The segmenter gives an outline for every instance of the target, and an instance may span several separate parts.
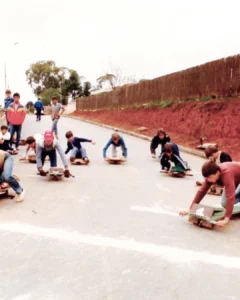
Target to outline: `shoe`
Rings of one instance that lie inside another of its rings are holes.
[[[17,194],[15,198],[16,202],[19,202],[17,203],[24,201],[25,191],[24,190],[20,193],[22,194]]]

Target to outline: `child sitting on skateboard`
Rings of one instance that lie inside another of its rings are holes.
[[[111,144],[112,146],[112,157],[115,158],[117,157],[117,147],[120,147],[122,151],[122,155],[123,155],[125,161],[127,158],[127,149],[123,138],[117,133],[113,133],[112,136],[106,145],[103,150],[103,156],[106,161],[108,160],[107,155],[106,157],[107,150],[110,146]]]
[[[43,167],[46,156],[49,156],[50,162],[50,166],[53,167],[57,167],[57,152],[58,152],[60,156],[65,169],[64,171],[64,175],[67,179],[71,175],[68,169],[68,166],[67,159],[62,148],[57,140],[58,139],[55,139],[52,131],[45,131],[43,139],[39,140],[37,143],[36,155],[37,167],[41,176],[46,176],[47,174],[48,173],[43,170]]]
[[[43,139],[43,135],[41,134],[36,134],[33,136],[29,136],[26,140],[26,144],[28,145],[26,149],[23,157],[19,159],[21,160],[19,161],[26,160],[28,155],[28,154],[30,150],[33,150],[36,155],[37,142],[41,139]]]
[[[212,159],[213,160],[218,164],[226,162],[232,162],[232,158],[231,157],[228,153],[220,151],[216,146],[209,145],[205,150],[205,154],[208,159]]]
[[[202,174],[205,179],[204,183],[197,193],[192,203],[190,209],[195,202],[197,204],[201,202],[204,197],[207,193],[212,184],[219,184],[224,186],[224,190],[222,196],[221,205],[226,208],[225,216],[224,220],[217,221],[217,226],[225,226],[229,221],[232,215],[234,204],[240,203],[240,162],[226,162],[218,165],[215,161],[207,161],[202,167]],[[188,214],[189,210],[185,210],[178,212],[182,216]]]
[[[16,150],[15,152],[14,150],[10,145],[10,140],[11,136],[8,130],[8,126],[4,125],[1,126],[0,139],[0,150],[6,151],[10,153],[11,154],[17,154]]]
[[[162,128],[158,130],[157,135],[154,136],[151,142],[150,149],[151,153],[153,158],[156,158],[156,150],[160,144],[161,146],[161,152],[162,152],[164,147],[166,144],[166,143],[170,142],[170,138],[165,132],[163,128]]]
[[[7,187],[6,183],[7,184],[16,192],[16,202],[23,202],[25,193],[19,183],[16,179],[12,174],[13,166],[14,162],[12,157],[9,153],[2,150],[0,150],[0,184],[3,189]]]
[[[77,158],[82,159],[85,163],[89,163],[89,160],[87,156],[86,149],[81,146],[81,142],[88,142],[93,144],[94,146],[95,144],[96,143],[92,140],[87,139],[83,138],[75,137],[72,132],[73,131],[68,131],[65,136],[66,136],[68,142],[67,143],[67,148],[65,152],[66,155],[71,149],[71,155],[70,160],[73,164]]]
[[[207,158],[212,160],[216,162],[218,164],[226,162],[232,162],[232,158],[231,157],[228,153],[220,151],[216,146],[210,145],[204,151]],[[217,194],[217,193],[213,191],[216,191],[216,186],[213,186],[211,189],[210,193]],[[198,181],[195,183],[199,186],[200,186],[204,183],[199,181]]]
[[[184,162],[180,155],[178,146],[176,144],[172,143],[167,143],[164,147],[162,152],[160,156],[160,162],[162,169],[161,173],[167,173],[169,172],[171,168],[171,163],[169,162],[173,162],[175,166],[180,168],[184,172],[186,173],[189,169],[186,163],[187,162]]]

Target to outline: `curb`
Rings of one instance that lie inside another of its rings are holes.
[[[117,131],[131,136],[145,140],[151,142],[152,138],[151,138],[148,136],[140,134],[130,131],[125,130],[125,129],[118,128],[104,124],[99,123],[94,121],[83,119],[78,117],[70,116],[63,116],[65,117],[78,120],[83,122],[88,123],[101,127],[111,130],[117,130]],[[202,152],[178,145],[179,149],[184,152],[189,154],[204,158],[206,158],[204,154]]]

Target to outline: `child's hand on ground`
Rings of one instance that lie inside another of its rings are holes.
[[[156,158],[156,154],[153,153],[152,156],[152,158]]]
[[[106,158],[103,159],[106,161],[108,161],[110,159],[106,157]]]
[[[91,142],[93,146],[94,145],[97,143],[94,141]]]
[[[179,215],[182,216],[184,216],[188,214],[190,212],[187,210],[181,210],[183,211],[179,211]]]
[[[23,161],[27,159],[26,157],[22,157],[24,158],[20,158],[19,161]]]
[[[229,218],[225,218],[224,220],[217,221],[216,224],[217,226],[222,227],[223,227],[229,223]]]

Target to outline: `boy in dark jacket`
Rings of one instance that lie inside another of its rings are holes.
[[[44,112],[44,107],[42,102],[40,98],[35,102],[34,107],[36,110],[36,119],[37,123],[39,121],[41,121],[41,114],[43,110]]]
[[[117,147],[121,147],[122,152],[125,159],[127,158],[127,149],[123,138],[117,133],[113,133],[112,136],[106,145],[103,150],[103,156],[105,160],[107,160],[106,153],[107,155],[107,150],[112,144],[112,157],[117,157]]]
[[[76,158],[80,158],[84,160],[87,164],[89,161],[89,160],[87,157],[86,149],[81,146],[81,142],[88,142],[93,144],[94,146],[95,144],[96,143],[92,140],[87,139],[83,138],[74,137],[72,131],[68,131],[65,135],[68,141],[67,145],[67,149],[65,152],[66,155],[70,150],[72,150],[71,153],[70,161],[73,162],[74,162]]]
[[[160,156],[160,163],[162,167],[162,173],[168,173],[171,167],[171,165],[170,161],[174,163],[175,165],[176,166],[181,168],[186,171],[190,170],[189,169],[187,165],[183,160],[180,155],[178,146],[176,144],[172,143],[167,143],[164,148]]]
[[[6,120],[7,126],[9,126],[9,124],[7,116],[7,110],[10,104],[12,104],[14,100],[11,96],[11,92],[10,90],[6,90],[6,98],[4,100],[4,108]]]
[[[163,128],[162,128],[158,130],[157,135],[154,136],[151,143],[150,148],[151,153],[153,158],[156,158],[156,150],[160,144],[162,148],[161,151],[161,153],[166,143],[170,142],[170,138],[165,132]]]
[[[216,146],[209,145],[205,150],[205,153],[206,157],[211,159],[215,161],[218,164],[226,162],[232,162],[232,159],[228,153],[220,151]]]

